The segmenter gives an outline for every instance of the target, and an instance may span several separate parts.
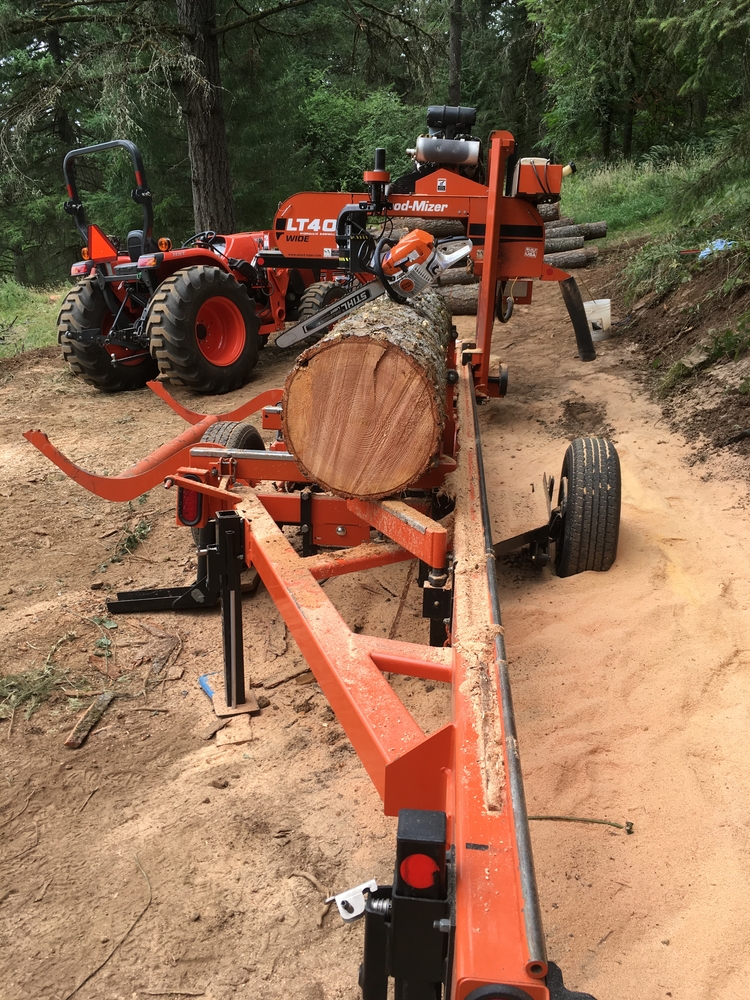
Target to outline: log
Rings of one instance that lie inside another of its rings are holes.
[[[583,236],[585,240],[597,239],[607,236],[607,224],[606,221],[561,227],[554,231],[554,238],[565,238]]]
[[[543,203],[536,206],[537,210],[543,221],[547,222],[557,220],[560,218],[560,206],[559,201],[552,203]]]
[[[437,237],[460,236],[466,236],[466,224],[456,219],[408,217],[397,218],[393,217],[394,226],[407,232],[416,229],[421,229]]]
[[[591,263],[596,260],[598,253],[598,247],[588,248],[561,253],[555,253],[545,254],[544,258],[544,262],[564,270],[574,269],[588,266]]]
[[[469,285],[452,285],[441,289],[440,293],[452,315],[476,315],[477,311],[479,284]]]
[[[285,444],[307,476],[325,490],[346,498],[377,499],[401,492],[422,475],[439,453],[445,417],[446,354],[451,325],[449,312],[437,291],[428,290],[401,306],[384,296],[341,321],[327,336],[301,354],[286,380],[282,403],[282,419]]]
[[[545,230],[553,230],[568,226],[575,225],[575,220],[571,217],[563,217],[556,220],[548,222],[545,222]]]
[[[478,283],[479,279],[476,275],[463,269],[455,268],[457,269],[450,269],[442,273],[438,279],[437,284],[440,287],[456,285],[469,285]]]
[[[583,249],[584,245],[584,236],[576,236],[578,237],[560,238],[550,238],[545,240],[545,253],[555,253],[573,250]]]

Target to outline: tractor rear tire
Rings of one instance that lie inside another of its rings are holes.
[[[63,301],[57,322],[58,336],[63,358],[75,375],[104,392],[115,392],[141,389],[159,373],[156,362],[147,354],[132,362],[126,362],[129,350],[112,344],[108,349],[100,344],[81,342],[69,336],[83,330],[98,329],[104,337],[108,332],[113,318],[102,292],[92,279],[81,282],[69,291]],[[113,355],[122,360],[120,364],[112,365]],[[135,348],[132,353],[143,355],[143,349]]]
[[[310,284],[301,296],[297,323],[306,321],[326,307],[344,296],[346,290],[336,283],[321,281]],[[315,338],[320,339],[321,334]]]
[[[153,297],[149,308],[148,327],[151,354],[156,358],[160,372],[172,382],[202,393],[222,394],[239,388],[247,382],[257,362],[260,345],[259,324],[253,303],[245,289],[234,277],[218,267],[195,265],[176,272],[161,283]]]
[[[220,421],[210,426],[203,434],[200,442],[221,445],[226,448],[256,450],[265,450],[265,445],[261,435],[257,428],[248,423],[229,421]],[[192,528],[193,541],[198,545],[200,540],[200,529]]]
[[[562,524],[555,551],[555,561],[557,576],[565,577],[588,571],[606,571],[613,565],[617,551],[621,505],[621,479],[619,458],[613,444],[607,439],[589,437],[572,440],[563,462],[558,500],[561,508]]]

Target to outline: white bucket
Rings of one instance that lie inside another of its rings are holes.
[[[611,335],[611,299],[597,299],[584,302],[584,307],[594,341],[602,341],[608,339]]]

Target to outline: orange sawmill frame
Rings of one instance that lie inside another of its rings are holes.
[[[458,379],[446,388],[448,420],[438,458],[405,499],[373,502],[340,499],[303,489],[309,481],[279,439],[269,452],[233,451],[198,442],[212,423],[263,413],[263,427],[280,430],[280,388],[264,392],[229,413],[202,416],[177,403],[158,382],[149,384],[191,427],[119,477],[96,476],[73,464],[38,430],[24,436],[78,484],[109,501],[129,501],[161,482],[202,497],[197,527],[204,526],[221,511],[235,511],[243,525],[242,561],[257,570],[382,799],[388,816],[407,810],[428,810],[446,814],[446,844],[455,876],[450,895],[451,941],[444,998],[451,1000],[570,1000],[587,996],[566,991],[558,969],[547,960],[533,864],[498,595],[477,412],[477,404],[502,393],[501,380],[490,373],[490,352],[498,282],[516,279],[565,281],[570,276],[543,264],[543,223],[533,205],[502,194],[502,183],[515,142],[509,132],[491,135],[486,187],[455,174],[458,194],[443,197],[451,206],[440,217],[468,218],[483,227],[483,248],[498,247],[497,253],[475,254],[475,268],[481,275],[475,340],[451,342],[448,360]],[[442,647],[353,633],[320,586],[320,580],[415,558],[452,583],[452,606]],[[425,735],[384,676],[389,672],[451,685],[451,717],[437,732]],[[284,534],[280,525],[306,523],[314,542],[328,551],[300,556]],[[451,527],[431,517],[430,496],[445,486],[456,498]],[[434,173],[417,182],[417,196],[428,196],[441,177]],[[293,493],[271,487],[273,482],[297,484]],[[408,198],[393,216],[410,214]],[[526,222],[536,235],[520,236]],[[309,520],[303,522],[303,491]]]

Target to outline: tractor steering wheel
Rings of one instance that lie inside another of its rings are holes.
[[[184,249],[198,242],[205,242],[210,246],[217,235],[215,231],[208,230],[206,231],[200,232],[188,238],[182,245],[181,249]]]

